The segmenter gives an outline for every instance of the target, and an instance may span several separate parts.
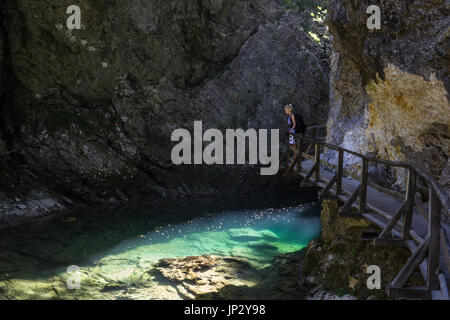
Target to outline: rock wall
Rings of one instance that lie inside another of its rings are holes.
[[[1,184],[5,194],[20,193],[23,199],[32,188],[44,188],[80,201],[115,203],[138,197],[174,197],[190,194],[214,194],[223,188],[233,189],[242,184],[251,185],[256,173],[250,169],[194,166],[185,168],[171,166],[171,132],[177,128],[192,128],[194,120],[202,120],[207,128],[286,128],[283,104],[292,103],[304,114],[308,125],[326,122],[328,106],[328,57],[326,45],[319,44],[304,30],[305,21],[312,27],[321,24],[312,20],[310,15],[286,8],[284,1],[261,0],[239,1],[206,0],[164,1],[119,0],[104,2],[91,0],[79,2],[82,14],[82,30],[66,30],[67,4],[47,0],[36,2],[21,0],[8,0],[0,5],[5,46],[7,50],[6,63],[10,76],[1,86],[6,94],[2,102],[0,128],[9,152],[15,151],[9,162],[17,171],[16,183]]]
[[[329,141],[360,152],[372,154],[380,158],[403,161],[410,160],[425,168],[449,188],[450,109],[449,104],[450,79],[448,72],[449,53],[447,46],[449,35],[450,18],[448,1],[443,0],[431,1],[367,1],[329,0],[329,25],[333,40],[333,51],[331,67]],[[386,168],[379,168],[372,171],[374,179],[397,184],[400,190],[404,184],[406,174],[402,171],[391,171]],[[367,15],[365,10],[369,4],[378,4],[382,12],[382,26],[380,30],[369,30],[366,26]],[[349,164],[359,166],[355,159],[348,158]],[[335,159],[335,155],[331,154],[330,159]]]
[[[5,37],[3,28],[1,24],[0,25],[0,80],[2,84],[4,80],[4,78],[5,54],[6,48]],[[4,88],[2,85],[0,88],[0,99],[3,95]]]

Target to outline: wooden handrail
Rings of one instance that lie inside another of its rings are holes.
[[[388,160],[379,159],[375,157],[361,154],[357,152],[334,145],[328,143],[322,142],[318,140],[306,138],[302,138],[302,140],[309,143],[318,144],[322,146],[336,151],[343,150],[344,152],[360,158],[365,159],[370,162],[374,162],[391,166],[404,168],[407,169],[411,167],[411,164],[407,162],[403,162]]]
[[[404,162],[380,159],[372,156],[364,155],[354,151],[347,149],[343,148],[339,146],[324,142],[320,141],[322,139],[312,139],[304,137],[301,137],[297,134],[295,135],[303,141],[314,145],[318,145],[340,152],[347,153],[360,158],[369,162],[374,162],[380,164],[401,168],[413,170],[415,171],[416,175],[421,177],[429,186],[435,190],[437,198],[439,199],[444,210],[450,213],[450,197],[448,193],[441,184],[428,174],[421,169],[414,165],[409,162]],[[306,131],[314,131],[314,129],[316,134],[318,129],[324,129],[327,127],[323,125],[319,125],[315,126],[307,127]]]
[[[325,129],[328,127],[325,125],[318,125],[314,126],[311,126],[306,128],[306,130],[321,129]]]
[[[324,147],[337,151],[342,151],[344,152],[368,161],[386,165],[396,167],[407,169],[413,169],[416,173],[420,177],[427,182],[427,184],[435,190],[438,197],[444,209],[448,212],[450,212],[450,197],[448,193],[441,184],[428,174],[413,164],[409,162],[405,162],[395,161],[389,160],[379,159],[375,157],[361,154],[357,152],[343,148],[339,146],[320,141],[319,139],[312,139],[304,137],[300,140],[316,145],[317,144]],[[311,128],[322,128],[325,126],[316,126],[310,127],[307,130]]]
[[[407,188],[404,195],[380,186],[374,187],[380,191],[402,199],[403,203],[391,219],[375,242],[380,244],[403,245],[410,244],[411,238],[415,241],[420,240],[418,247],[411,249],[414,253],[390,285],[390,292],[402,292],[404,286],[415,269],[425,258],[427,263],[426,286],[423,290],[419,289],[416,293],[426,295],[439,288],[441,243],[442,232],[441,221],[441,209],[450,212],[450,199],[449,194],[442,185],[422,169],[409,162],[403,162],[379,159],[373,156],[365,155],[322,141],[325,137],[318,138],[318,131],[325,126],[316,126],[307,128],[306,132],[313,131],[313,138],[309,138],[298,135],[298,154],[288,170],[292,170],[297,163],[301,173],[303,157],[314,162],[305,178],[306,182],[313,177],[316,184],[323,182],[320,178],[321,164],[336,169],[337,173],[330,179],[326,180],[327,184],[322,192],[321,196],[332,191],[332,187],[336,184],[336,197],[342,193],[342,182],[344,173],[348,175],[344,167],[344,157],[345,153],[358,157],[362,161],[360,177],[351,177],[355,179],[360,179],[360,184],[343,206],[339,211],[339,215],[356,216],[348,212],[358,197],[359,199],[359,217],[367,212],[367,187],[375,185],[369,181],[369,163],[371,162],[408,170]],[[412,227],[412,223],[414,212],[414,207],[422,205],[416,202],[416,190],[421,190],[417,180],[419,176],[428,186],[429,197],[428,222],[428,232],[424,240],[419,239]],[[322,147],[338,151],[338,161],[337,165],[329,163],[321,159]],[[394,227],[403,216],[401,239],[387,238],[392,232]],[[303,152],[303,145],[304,141],[309,144],[305,152]],[[314,156],[308,152],[314,148]],[[447,246],[441,246],[445,250]]]
[[[450,212],[450,197],[448,193],[441,184],[428,174],[424,172],[424,171],[413,166],[413,167],[417,174],[419,176],[428,183],[429,186],[435,190],[437,196],[443,207],[447,212],[447,213]]]

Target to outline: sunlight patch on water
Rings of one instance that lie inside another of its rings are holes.
[[[279,209],[273,209],[223,212],[219,214],[212,214],[191,220],[183,224],[162,226],[155,229],[134,239],[130,239],[122,243],[100,257],[93,259],[105,265],[108,260],[122,261],[129,264],[130,260],[136,263],[149,266],[161,259],[203,255],[208,254],[214,255],[240,257],[248,259],[257,266],[263,267],[271,261],[274,256],[300,250],[306,246],[308,242],[318,236],[320,232],[320,221],[315,213],[317,208],[311,205],[302,206]]]

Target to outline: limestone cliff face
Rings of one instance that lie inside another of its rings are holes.
[[[113,202],[125,200],[137,195],[174,197],[187,194],[212,194],[222,187],[233,188],[242,181],[252,184],[240,169],[195,167],[181,168],[172,166],[170,159],[172,130],[180,127],[191,128],[194,120],[203,120],[205,128],[286,128],[282,105],[293,102],[299,112],[303,112],[308,125],[326,122],[328,106],[328,59],[326,46],[318,45],[303,27],[306,21],[312,26],[316,24],[309,15],[287,9],[283,1],[262,0],[236,1],[211,0],[163,1],[116,0],[105,2],[90,0],[81,2],[82,29],[70,31],[66,28],[67,5],[48,0],[40,1],[9,0],[1,3],[2,29],[0,36],[0,56],[0,62],[10,70],[1,85],[3,93],[0,127],[0,147],[12,153],[1,173],[14,172],[13,181],[2,182],[0,192],[18,194],[19,200],[26,197],[26,190],[38,184],[47,193],[55,190],[74,199]]]
[[[330,117],[328,123],[330,131],[329,141],[363,153],[370,153],[383,159],[400,160],[410,160],[427,169],[444,184],[449,185],[450,108],[449,101],[450,81],[448,71],[449,54],[448,49],[450,18],[450,8],[447,1],[374,1],[369,4],[379,4],[382,12],[382,30],[369,30],[366,26],[368,1],[329,0],[329,24],[333,39],[333,51],[331,68]],[[372,177],[381,181],[397,182],[400,189],[404,182],[405,173],[401,171],[391,171],[385,168],[372,169]]]

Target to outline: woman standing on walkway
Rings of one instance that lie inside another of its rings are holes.
[[[285,113],[289,116],[288,121],[288,126],[289,132],[288,130],[289,138],[289,148],[293,151],[294,155],[294,156],[293,160],[288,157],[287,156],[288,161],[287,166],[289,167],[292,162],[297,157],[298,151],[295,135],[295,131],[297,126],[296,118],[293,109],[292,104],[291,104],[284,106]]]

